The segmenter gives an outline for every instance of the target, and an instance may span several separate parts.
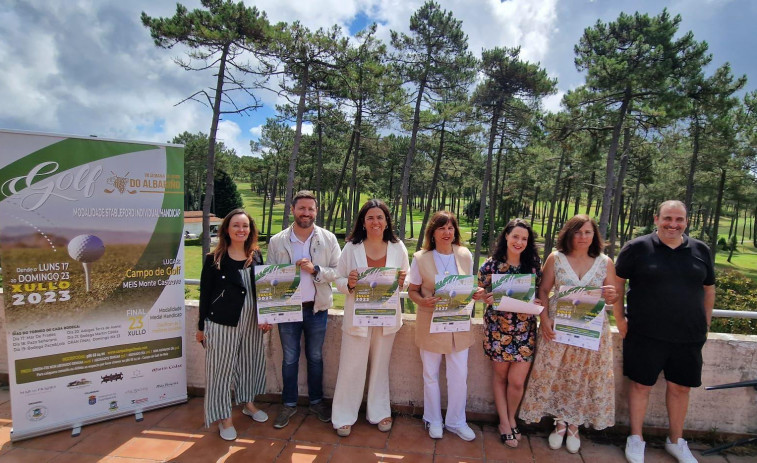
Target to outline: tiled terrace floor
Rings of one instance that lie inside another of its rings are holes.
[[[347,439],[337,437],[330,424],[320,422],[302,406],[286,428],[279,430],[273,428],[271,422],[257,423],[242,415],[239,407],[235,408],[233,418],[240,437],[234,442],[227,442],[220,439],[215,428],[208,430],[203,427],[202,398],[192,398],[185,404],[147,412],[142,423],[128,417],[83,427],[80,437],[71,437],[70,430],[13,443],[9,439],[11,425],[9,394],[6,387],[0,393],[0,462],[59,463],[69,462],[84,463],[104,461],[109,463],[166,462],[318,462],[342,463],[384,462],[403,463],[428,462],[443,463],[466,462],[593,462],[609,463],[625,461],[622,449],[616,445],[593,443],[584,436],[580,453],[572,456],[564,449],[553,451],[549,449],[544,435],[525,437],[518,449],[507,449],[500,443],[494,426],[473,426],[478,436],[473,442],[466,442],[446,432],[443,439],[435,441],[428,437],[419,418],[397,417],[390,433],[382,433],[362,419]],[[756,457],[712,456],[701,458],[699,462],[738,463],[754,462]],[[647,449],[646,458],[647,463],[675,462],[660,448]],[[278,406],[266,404],[263,408],[273,417]]]

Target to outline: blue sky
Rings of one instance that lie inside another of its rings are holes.
[[[133,0],[128,2],[108,0],[68,0],[62,3],[39,0],[7,0],[0,3],[0,102],[0,128],[162,142],[186,130],[209,132],[211,110],[193,101],[176,106],[182,99],[213,82],[212,75],[182,71],[172,60],[182,55],[181,49],[163,50],[154,46],[147,30],[140,24],[139,15],[143,10],[152,16],[172,16],[176,8],[173,1]],[[753,26],[757,19],[757,2],[742,0],[615,1],[611,0],[443,0],[438,2],[462,21],[472,52],[478,56],[483,48],[521,46],[524,59],[540,63],[558,82],[559,93],[545,100],[544,107],[557,111],[563,93],[583,83],[583,76],[575,70],[573,49],[584,29],[599,20],[612,22],[621,11],[632,13],[637,10],[655,16],[666,6],[671,13],[682,15],[681,33],[692,30],[696,39],[708,41],[713,58],[712,69],[728,61],[737,75],[748,75],[747,91],[757,88],[757,60],[755,55]],[[389,30],[407,31],[411,14],[421,6],[422,1],[324,0],[309,2],[286,0],[265,0],[245,3],[265,11],[271,21],[299,21],[313,29],[338,24],[351,36],[374,20],[379,24],[378,36],[388,42]],[[256,139],[266,118],[274,115],[274,105],[281,100],[271,93],[260,93],[264,106],[249,117],[231,116],[221,122],[219,137],[241,155],[249,155],[249,141]],[[200,7],[197,0],[181,2],[189,8]]]

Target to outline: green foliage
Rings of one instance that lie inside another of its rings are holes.
[[[717,309],[740,311],[757,311],[757,283],[737,272],[716,270],[716,300],[715,305]],[[739,334],[757,334],[757,319],[737,318],[712,318],[711,331],[715,332]]]
[[[215,206],[214,211],[217,217],[224,217],[234,209],[243,207],[243,201],[234,181],[229,174],[223,171],[218,171],[215,177],[214,194],[215,195],[214,202]]]

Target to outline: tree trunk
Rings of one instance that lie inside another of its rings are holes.
[[[332,219],[334,215],[334,211],[341,192],[341,186],[344,180],[346,173],[346,171],[357,134],[358,115],[356,113],[356,124],[351,135],[349,146],[341,169],[339,178],[337,182],[329,211],[328,227],[332,225]]]
[[[688,214],[691,215],[694,186],[694,178],[695,174],[700,143],[700,124],[698,114],[695,114],[693,124],[693,130],[694,130],[692,155],[690,163],[687,181],[685,197],[684,203]],[[689,234],[690,220],[687,226],[686,233]]]
[[[558,200],[560,183],[560,176],[561,178],[565,157],[565,149],[561,147],[561,153],[559,162],[557,175],[555,181],[548,217],[547,231],[545,235],[545,246],[542,261],[545,261],[547,257],[551,252],[554,244],[553,239],[553,233],[552,229],[553,227],[554,213],[555,206]]]
[[[226,61],[228,56],[229,50],[231,43],[226,43],[223,48],[219,62],[216,89],[213,104],[213,113],[209,137],[206,179],[205,190],[205,197],[203,202],[202,247],[203,256],[210,252],[210,214],[214,193],[215,149],[217,132],[220,115],[220,109],[222,100]]]
[[[629,154],[630,139],[631,137],[630,128],[625,128],[624,133],[624,144],[621,159],[621,163],[616,185],[613,203],[613,207],[609,241],[608,256],[613,260],[615,253],[615,248],[617,237],[618,219],[622,205],[623,184],[627,169]]]
[[[487,189],[491,181],[493,152],[498,122],[502,111],[501,104],[498,103],[493,110],[489,139],[487,154],[487,159],[480,200],[478,219],[478,227],[476,239],[476,244],[474,256],[474,269],[479,269],[479,260],[481,253],[481,248],[487,197]]]
[[[721,168],[721,175],[718,190],[716,206],[713,221],[713,228],[710,241],[710,251],[713,263],[715,262],[715,258],[717,251],[718,231],[718,227],[721,213],[722,201],[725,187],[726,177],[726,169]]]
[[[417,134],[419,129],[421,105],[426,85],[426,76],[424,75],[419,84],[418,94],[416,98],[410,144],[403,169],[401,188],[401,212],[399,222],[399,238],[404,240],[407,212],[409,187],[410,179],[410,173],[416,148]]]
[[[282,223],[282,229],[286,229],[289,225],[289,216],[293,192],[294,180],[298,156],[302,135],[302,123],[305,110],[306,95],[309,84],[309,67],[306,65],[303,70],[303,74],[300,83],[301,86],[296,118],[296,127],[292,153],[290,158],[288,174],[285,195],[285,202]]]
[[[325,194],[322,190],[323,157],[323,126],[321,118],[321,111],[320,92],[316,91],[317,103],[317,125],[318,143],[316,169],[316,189],[315,193],[317,200],[318,207],[322,209],[325,198]],[[320,213],[317,216],[317,225],[323,227],[324,223],[324,214]]]
[[[618,119],[613,129],[609,152],[607,158],[605,186],[602,201],[602,208],[599,226],[600,234],[603,239],[607,236],[608,227],[610,216],[611,203],[615,185],[614,168],[614,164],[617,153],[621,131],[631,99],[631,88],[626,88],[619,112]]]
[[[489,211],[489,232],[487,249],[491,251],[496,237],[495,232],[495,209],[498,209],[495,205],[496,193],[499,193],[499,180],[500,168],[505,138],[504,126],[503,128],[498,149],[497,158],[496,173],[493,184],[496,185],[490,190]]]
[[[426,208],[419,233],[416,247],[416,251],[420,250],[423,244],[425,231],[430,214],[433,194],[436,190],[438,181],[443,154],[445,138],[445,133],[446,119],[442,120],[442,121],[439,145],[435,162],[431,185]]]

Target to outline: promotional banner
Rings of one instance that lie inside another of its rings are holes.
[[[439,298],[435,306],[430,325],[429,333],[447,332],[470,331],[470,320],[474,302],[472,298],[477,288],[474,275],[444,275],[438,274],[435,278],[435,296]]]
[[[272,324],[301,321],[303,320],[301,301],[301,292],[299,287],[300,279],[300,268],[294,264],[279,264],[275,265],[261,265],[255,266],[255,282],[257,298],[258,324],[268,323]]]
[[[21,439],[186,401],[184,323],[183,204],[183,147],[176,146],[0,131],[0,257],[2,265],[13,428],[10,439]]]
[[[558,291],[555,320],[555,341],[596,351],[598,351],[605,317],[605,302],[602,298],[602,289],[594,287],[566,286],[561,286]]]
[[[388,267],[366,267],[358,269],[358,281],[355,288],[355,299],[353,320],[354,326],[393,326],[396,322],[396,317],[399,305],[399,286],[398,281],[399,269]]]

